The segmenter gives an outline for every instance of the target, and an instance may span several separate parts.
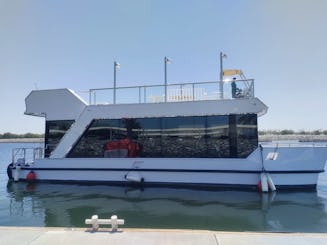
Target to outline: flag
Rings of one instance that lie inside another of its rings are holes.
[[[241,70],[232,69],[228,69],[223,71],[223,76],[230,76],[237,75],[241,75],[243,74]]]

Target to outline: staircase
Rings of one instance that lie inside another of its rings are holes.
[[[72,148],[82,135],[85,130],[90,124],[91,123],[93,118],[91,114],[91,109],[87,106],[82,112],[81,114],[62,138],[59,143],[55,149],[51,154],[49,158],[64,158],[69,153]]]

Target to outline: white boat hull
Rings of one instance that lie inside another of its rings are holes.
[[[277,149],[273,147],[268,147],[263,149],[262,158],[260,148],[256,149],[247,159],[225,158],[138,158],[77,158],[39,159],[28,166],[21,166],[21,169],[14,167],[12,170],[12,176],[18,176],[16,180],[25,180],[29,172],[33,171],[36,175],[36,181],[63,182],[85,182],[127,185],[132,184],[141,184],[145,186],[152,185],[187,186],[200,188],[203,187],[223,187],[256,188],[260,180],[260,176],[262,172],[268,173],[277,189],[286,188],[315,188],[317,183],[319,173],[324,171],[327,155],[327,149],[324,147],[282,147]],[[276,157],[271,158],[271,154],[276,154]]]

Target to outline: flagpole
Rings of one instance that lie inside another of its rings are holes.
[[[113,93],[114,91],[113,96],[113,104],[116,104],[116,74],[117,68],[120,68],[120,64],[118,62],[114,61],[114,84]]]
[[[165,55],[164,60],[164,75],[165,91],[165,97],[164,101],[167,102],[167,64],[168,64],[172,61],[167,57]]]
[[[167,57],[164,57],[164,75],[165,89],[165,102],[167,102]]]
[[[221,52],[220,53],[220,78],[219,85],[220,99],[223,99],[223,91],[224,93],[223,89],[224,91],[223,84],[224,86],[223,81],[223,59],[226,55]]]

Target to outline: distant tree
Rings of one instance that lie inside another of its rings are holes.
[[[294,131],[293,130],[289,130],[285,129],[285,130],[280,131],[280,134],[283,135],[290,135],[294,134]]]
[[[313,133],[311,134],[316,135],[320,135],[322,132],[319,130],[315,130],[311,132]]]
[[[306,131],[302,130],[301,129],[298,133],[298,134],[303,135],[307,135],[308,133]]]
[[[325,131],[322,131],[322,134],[327,135],[327,130],[323,130]]]
[[[267,130],[266,129],[265,134],[272,135],[278,134],[278,131],[272,130]]]
[[[260,135],[265,135],[267,132],[263,130],[259,130],[258,133]]]
[[[37,134],[31,133],[27,133],[23,135],[23,138],[39,138],[43,136],[39,134]]]
[[[0,134],[0,139],[7,139],[24,138],[42,138],[45,136],[42,134],[27,133],[25,134],[15,134],[8,132],[7,132],[3,134]]]
[[[8,132],[7,132],[3,134],[3,138],[6,139],[11,139],[16,137],[16,135]]]

